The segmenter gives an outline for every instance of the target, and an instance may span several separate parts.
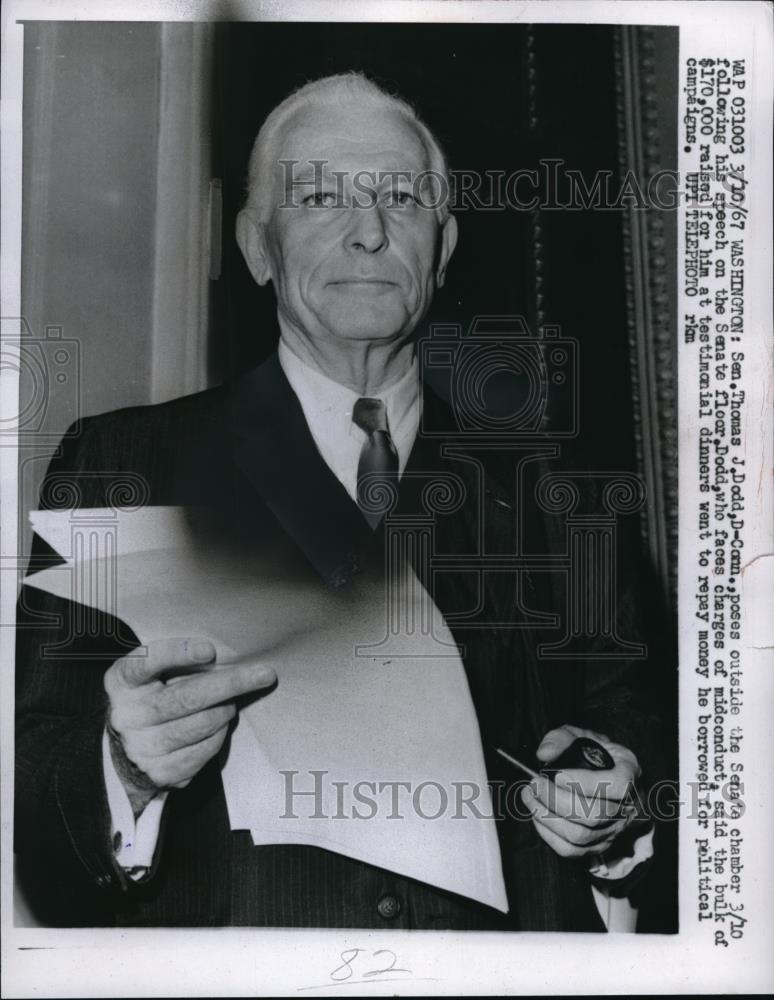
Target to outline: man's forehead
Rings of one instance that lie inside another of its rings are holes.
[[[285,125],[278,143],[278,159],[295,161],[301,170],[312,161],[326,161],[329,169],[337,169],[337,165],[345,166],[347,161],[362,161],[363,166],[373,165],[391,169],[424,170],[429,166],[427,150],[417,130],[407,117],[388,107],[374,107],[364,108],[357,105],[333,106],[316,106],[312,105],[298,110]]]

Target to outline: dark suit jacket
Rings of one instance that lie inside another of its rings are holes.
[[[104,670],[137,640],[98,612],[87,612],[75,636],[70,627],[73,606],[28,588],[21,597],[17,648],[16,847],[21,884],[41,920],[52,925],[214,926],[243,925],[563,930],[601,930],[583,863],[561,860],[540,841],[529,822],[498,822],[511,911],[507,917],[476,903],[321,849],[283,845],[254,848],[247,831],[230,831],[217,759],[209,762],[187,789],[170,794],[154,871],[141,883],[130,882],[114,861],[101,767],[101,739],[107,706],[102,681]],[[285,547],[289,557],[306,559],[326,586],[344,586],[354,572],[366,572],[381,553],[382,531],[373,532],[317,452],[299,404],[274,356],[232,388],[219,388],[161,405],[129,409],[83,420],[67,435],[47,474],[41,507],[99,507],[136,501],[156,505],[206,505],[241,544]],[[465,664],[487,751],[490,780],[515,780],[488,751],[495,744],[528,759],[546,730],[564,722],[590,725],[633,748],[645,768],[655,774],[653,719],[638,690],[647,666],[618,661],[540,665],[536,656],[537,632],[455,628],[455,637],[466,646]],[[443,458],[439,444],[419,435],[406,471],[452,470],[468,482],[469,495],[461,513],[437,519],[440,552],[475,551],[478,519],[483,508],[489,551],[507,550],[513,531],[515,496],[493,478],[481,496],[468,463]],[[424,581],[445,613],[466,607],[473,583],[460,574]],[[487,597],[493,619],[508,617],[514,600],[513,576],[492,573]],[[553,608],[563,599],[551,574],[534,574],[532,601]],[[399,511],[420,510],[422,478],[403,479]],[[551,543],[545,517],[526,510],[536,550]],[[637,632],[636,601],[627,596],[620,606],[621,629],[629,636]],[[425,416],[444,418],[443,403],[426,390]],[[399,900],[399,913],[385,918],[376,904],[386,894]],[[45,548],[38,540],[32,553],[35,566],[45,563]]]

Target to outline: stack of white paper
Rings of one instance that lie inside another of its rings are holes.
[[[477,722],[461,660],[445,622],[412,572],[400,585],[401,621],[428,621],[428,607],[433,626],[389,639],[384,581],[363,575],[341,591],[328,588],[312,573],[293,572],[269,560],[228,551],[195,535],[182,508],[143,508],[136,511],[41,511],[31,514],[32,527],[68,562],[26,578],[27,585],[100,608],[123,619],[145,643],[162,637],[209,637],[217,647],[219,668],[245,657],[272,664],[278,675],[278,687],[241,709],[222,774],[232,829],[249,829],[255,844],[293,843],[320,846],[507,910],[499,850]],[[464,804],[475,798],[475,810]]]

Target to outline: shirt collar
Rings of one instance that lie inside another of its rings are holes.
[[[278,349],[279,361],[288,380],[301,405],[310,430],[315,439],[349,436],[362,440],[363,431],[351,422],[353,407],[360,395],[348,387],[337,382],[312,367],[298,357],[281,337]],[[385,403],[390,434],[397,446],[400,439],[410,435],[413,441],[416,430],[419,389],[418,363],[415,356],[411,366],[401,378],[376,396]]]

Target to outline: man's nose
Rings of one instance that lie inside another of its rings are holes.
[[[348,248],[355,250],[359,250],[371,253],[376,253],[386,248],[389,242],[380,205],[366,206],[352,206],[351,211],[351,218],[349,230],[347,236]]]

